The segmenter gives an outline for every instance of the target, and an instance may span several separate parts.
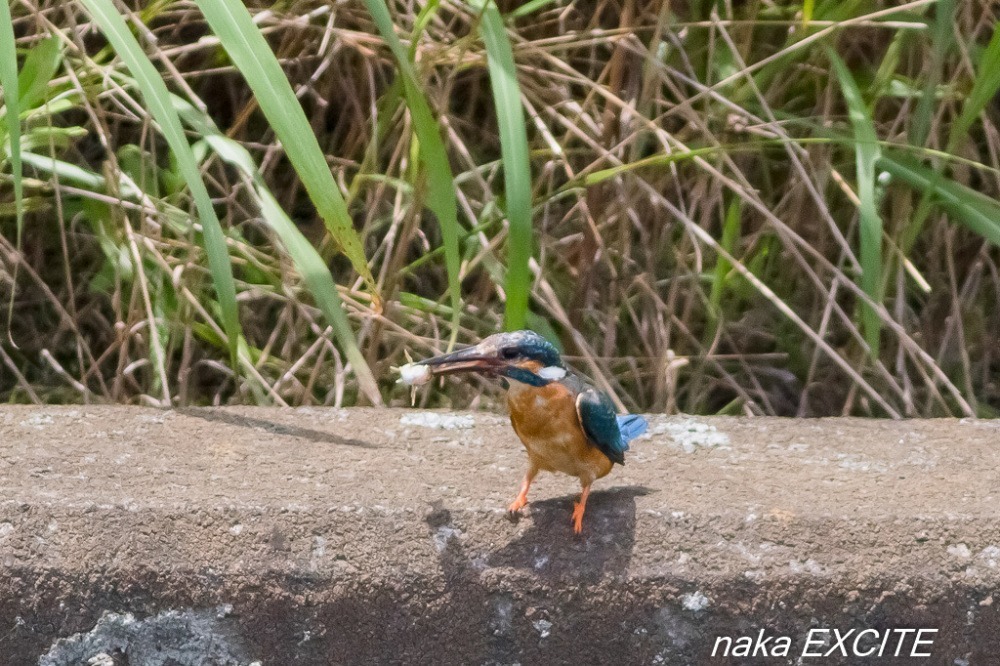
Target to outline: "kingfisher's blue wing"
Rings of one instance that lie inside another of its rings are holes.
[[[624,452],[628,447],[623,439],[614,405],[607,395],[593,388],[588,388],[579,393],[576,400],[577,411],[583,430],[592,443],[614,463],[624,464]]]

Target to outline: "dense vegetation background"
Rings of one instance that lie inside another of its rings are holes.
[[[536,0],[496,5],[452,0],[292,2],[249,6],[227,0],[143,2],[129,8],[106,0],[12,2],[0,38],[4,110],[0,127],[0,401],[330,405],[409,401],[390,367],[508,327],[530,326],[561,344],[571,364],[617,395],[627,408],[655,411],[800,415],[996,415],[1000,405],[1000,205],[1000,30],[1000,7],[989,0],[919,0],[902,4],[864,0],[744,1]],[[495,400],[495,392],[450,381],[417,396],[423,404],[464,406]]]

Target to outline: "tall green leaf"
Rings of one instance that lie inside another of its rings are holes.
[[[178,169],[192,194],[204,232],[204,241],[214,285],[218,298],[233,370],[238,369],[238,351],[241,334],[234,281],[224,234],[190,146],[186,139],[177,113],[172,106],[170,94],[163,80],[130,31],[124,20],[110,0],[80,0],[132,75],[150,112],[177,161]]]
[[[441,229],[452,309],[452,345],[457,338],[461,308],[459,239],[460,229],[457,218],[457,204],[453,174],[439,128],[421,88],[407,54],[395,32],[390,14],[384,0],[365,0],[365,4],[377,27],[393,54],[402,77],[404,95],[409,109],[419,144],[419,157],[427,177],[427,204],[436,217]]]
[[[736,256],[736,243],[739,237],[742,216],[743,200],[739,198],[734,198],[727,207],[723,227],[720,245],[725,252],[732,256]],[[709,301],[711,306],[710,314],[714,319],[719,312],[727,276],[732,269],[732,264],[721,254],[716,261]]]
[[[930,132],[935,100],[935,92],[941,80],[943,66],[952,45],[955,15],[955,0],[938,0],[935,7],[935,20],[932,35],[932,50],[930,68],[921,96],[917,104],[910,130],[910,142],[916,146],[923,146]]]
[[[48,37],[37,42],[28,53],[18,78],[18,88],[22,110],[30,109],[42,98],[49,83],[55,75],[57,71],[62,58],[62,40],[58,37]]]
[[[896,151],[879,159],[878,168],[889,173],[895,181],[905,183],[916,191],[922,193],[930,202],[938,204],[947,211],[952,218],[995,245],[1000,246],[1000,203],[964,185],[944,177],[939,170],[925,165],[908,155]]]
[[[329,269],[315,248],[287,215],[265,184],[251,155],[241,144],[223,135],[211,121],[182,99],[173,96],[174,104],[185,123],[203,137],[208,145],[225,161],[238,169],[251,186],[260,208],[262,218],[275,233],[305,282],[308,290],[327,321],[332,327],[337,340],[351,364],[361,390],[372,404],[381,405],[382,399],[372,372],[359,348],[339,294]]]
[[[931,38],[931,61],[927,76],[910,125],[909,134],[909,141],[912,145],[920,147],[925,145],[930,134],[937,89],[941,82],[944,64],[953,44],[953,37],[955,10],[955,0],[937,0],[935,7],[935,16]],[[932,208],[927,191],[924,190],[912,216],[902,234],[900,240],[900,247],[904,254],[908,253],[916,239],[922,231]],[[949,136],[949,152],[954,145],[950,142],[958,136],[953,128]]]
[[[848,107],[850,120],[853,128],[856,162],[857,189],[860,202],[859,217],[859,242],[862,273],[859,285],[875,303],[882,303],[882,220],[879,214],[876,196],[876,163],[881,153],[873,122],[855,81],[848,68],[831,48],[826,51],[836,73]],[[882,322],[876,310],[867,303],[861,303],[861,315],[864,332],[872,358],[878,358]]]
[[[380,301],[373,276],[346,205],[307,118],[279,63],[243,3],[236,0],[198,0],[197,4],[232,61],[250,86],[260,107],[283,147],[286,155],[295,169],[328,230],[358,273],[368,285],[376,300]]]
[[[479,31],[486,48],[491,87],[498,120],[505,185],[507,218],[509,222],[508,263],[505,288],[506,294],[506,325],[508,329],[519,329],[525,326],[531,286],[530,261],[533,251],[531,204],[532,197],[530,160],[525,121],[512,48],[503,19],[495,4],[488,1],[478,4],[482,9]]]
[[[962,111],[957,121],[953,124],[949,135],[948,146],[948,152],[955,153],[960,145],[967,137],[969,130],[976,119],[989,103],[995,99],[1000,88],[1000,25],[994,29],[991,40],[981,55],[976,71],[973,87],[963,106]]]
[[[6,2],[0,2],[0,68],[0,85],[3,91],[3,99],[6,109],[5,128],[7,132],[0,132],[0,140],[5,133],[8,144],[15,203],[17,232],[16,247],[21,248],[24,219],[24,208],[21,151],[20,100],[17,66],[16,46],[9,6]],[[8,310],[8,319],[12,316],[14,297],[12,293]]]

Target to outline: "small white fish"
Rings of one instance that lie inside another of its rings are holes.
[[[432,378],[432,372],[429,366],[412,363],[409,363],[397,369],[401,377],[396,382],[412,386],[419,386],[428,383]]]
[[[412,358],[407,350],[403,350],[408,363],[400,367],[392,367],[401,375],[396,383],[401,383],[410,387],[411,406],[415,405],[417,386],[425,384],[431,381],[433,374],[430,367],[413,363]]]

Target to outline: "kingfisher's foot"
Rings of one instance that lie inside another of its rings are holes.
[[[521,510],[525,506],[527,505],[527,500],[525,496],[519,496],[508,506],[508,516],[512,519],[519,517]]]
[[[514,501],[508,506],[508,517],[513,520],[518,519],[521,509],[529,503],[527,499],[530,486],[538,470],[530,467],[523,480],[518,494]]]

